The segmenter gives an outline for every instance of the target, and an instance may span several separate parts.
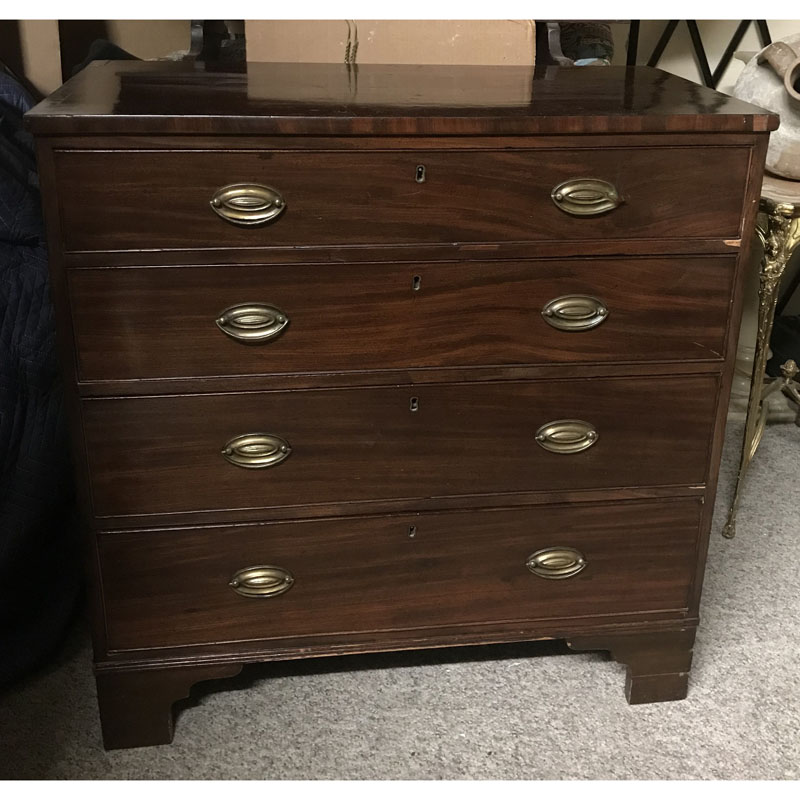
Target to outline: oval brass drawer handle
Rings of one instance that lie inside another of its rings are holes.
[[[210,202],[211,207],[218,216],[233,224],[241,226],[253,226],[263,224],[278,217],[286,209],[286,203],[282,195],[274,188],[260,184],[240,183],[224,186],[215,191]]]
[[[248,567],[237,571],[228,584],[235,591],[239,594],[246,597],[273,597],[284,593],[290,589],[294,582],[294,578],[288,570],[277,566],[264,565]]]
[[[278,308],[265,304],[254,303],[234,305],[223,310],[215,321],[217,326],[224,334],[237,341],[245,343],[263,343],[276,338],[282,333],[289,323],[287,315]]]
[[[565,212],[575,216],[593,216],[602,214],[615,208],[620,205],[622,201],[614,185],[601,179],[585,178],[575,178],[563,182],[554,187],[551,193],[551,197],[556,206]]]
[[[607,318],[609,313],[607,307],[597,298],[586,295],[565,295],[549,301],[544,307],[541,313],[546,323],[552,327],[564,331],[584,331],[592,329],[600,325]]]
[[[545,579],[557,580],[573,577],[585,569],[587,565],[585,558],[581,552],[574,548],[568,547],[550,547],[538,551],[529,556],[526,565],[530,572]]]
[[[540,427],[536,433],[535,438],[538,444],[544,449],[554,453],[571,454],[577,453],[587,449],[596,443],[598,439],[598,433],[590,423],[581,420],[571,419],[563,419],[550,422]]]
[[[257,433],[239,435],[228,441],[222,451],[222,455],[232,464],[240,467],[254,469],[262,469],[276,466],[285,460],[291,454],[291,448],[288,442],[281,437],[273,434]]]

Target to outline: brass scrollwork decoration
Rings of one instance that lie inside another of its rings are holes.
[[[788,362],[782,366],[783,377],[765,386],[764,379],[771,335],[781,279],[791,257],[800,243],[800,207],[793,204],[762,198],[760,210],[763,216],[757,223],[756,232],[764,247],[764,253],[759,272],[759,300],[757,334],[743,443],[733,500],[722,535],[728,538],[734,538],[736,530],[736,518],[745,477],[752,459],[762,438],[768,410],[765,399],[780,387],[794,398],[798,393],[792,382],[797,374],[795,362]]]

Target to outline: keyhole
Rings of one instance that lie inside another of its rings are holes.
[[[421,276],[415,274],[412,279],[412,291],[419,291],[421,286]]]
[[[409,406],[412,413],[418,411],[419,406],[419,402],[418,397],[411,397]]]
[[[421,183],[425,182],[426,178],[426,170],[425,166],[420,164],[416,168],[415,179],[417,183]]]
[[[409,538],[413,538],[416,536],[417,528],[415,525],[411,525],[408,529],[408,536]]]

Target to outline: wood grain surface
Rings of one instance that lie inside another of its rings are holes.
[[[68,277],[74,320],[80,381],[290,374],[345,371],[643,361],[721,360],[735,261],[733,257],[677,257],[669,259],[604,259],[450,263],[224,267],[70,270]],[[234,341],[214,324],[224,308],[262,302],[282,310],[291,321],[278,338],[255,345]],[[589,295],[603,302],[608,317],[594,329],[575,332],[553,328],[540,313],[549,301],[567,295]]]
[[[612,505],[559,507],[377,517],[179,531],[156,536],[146,533],[116,534],[99,540],[110,648],[114,650],[202,644],[241,639],[275,639],[308,636],[343,638],[351,631],[404,630],[471,623],[522,621],[563,617],[591,617],[670,610],[679,613],[686,608],[702,504],[696,499]],[[295,582],[287,592],[273,597],[242,597],[227,584],[238,570],[257,565],[275,565],[290,571]],[[545,547],[577,548],[588,565],[574,577],[552,580],[533,575],[525,565],[529,556]]]
[[[295,506],[324,502],[416,498],[486,493],[696,484],[704,482],[717,383],[713,375],[655,380],[649,378],[425,385],[379,388],[85,400],[83,409],[95,514],[99,516]],[[220,452],[231,438],[249,433],[276,434],[289,442],[293,452],[284,462],[266,469],[246,469],[229,464]],[[535,440],[536,431],[547,422],[578,418],[595,426],[599,440],[588,449],[574,454],[548,453]]]
[[[705,131],[734,132],[774,130],[778,124],[777,115],[668,73],[648,67],[608,67],[592,71],[556,68],[414,65],[268,64],[219,65],[181,62],[112,62],[94,62],[27,115],[29,128],[40,135],[84,133],[151,134],[269,134],[438,135],[494,135],[576,133],[672,133]]]
[[[63,151],[55,153],[65,251],[149,250],[167,248],[268,248],[272,247],[564,240],[588,241],[607,238],[739,238],[743,196],[750,154],[747,147],[663,148],[627,148],[457,152],[423,151],[292,152],[288,151]],[[263,226],[241,228],[217,216],[209,205],[213,195],[222,186],[252,182],[274,188],[285,198],[285,211]],[[553,188],[574,178],[598,178],[613,184],[623,201],[619,207],[598,216],[577,217],[560,210],[550,197]],[[418,164],[426,167],[425,183],[415,182]]]

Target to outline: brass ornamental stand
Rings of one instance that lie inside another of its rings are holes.
[[[800,241],[800,183],[771,177],[767,174],[764,179],[757,232],[764,246],[764,255],[760,266],[757,334],[741,457],[731,508],[722,534],[728,538],[734,538],[736,530],[736,516],[742,492],[742,487],[748,468],[761,440],[768,413],[766,398],[780,389],[800,405],[800,393],[793,381],[800,370],[795,362],[791,359],[781,366],[783,377],[773,379],[765,384],[764,379],[770,340],[781,280],[787,264]]]

